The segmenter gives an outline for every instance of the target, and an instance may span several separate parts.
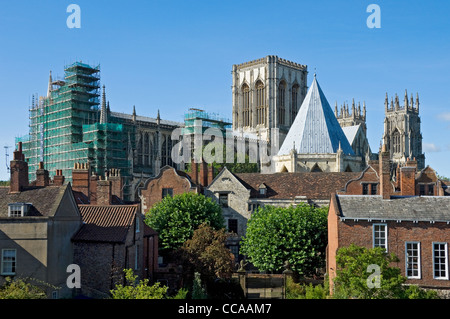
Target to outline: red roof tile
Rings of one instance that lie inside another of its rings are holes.
[[[138,205],[112,205],[108,206],[88,205],[79,205],[79,208],[84,224],[71,240],[75,241],[106,242],[124,243],[129,230],[133,224],[136,213],[138,210]]]
[[[291,199],[297,196],[305,196],[309,199],[330,199],[330,194],[344,188],[346,183],[350,180],[360,176],[362,172],[306,172],[290,173],[287,172],[283,173],[264,174],[256,173],[244,173],[234,174],[246,188],[250,189],[250,197],[254,198]],[[265,196],[259,194],[259,186],[264,183],[268,191]]]

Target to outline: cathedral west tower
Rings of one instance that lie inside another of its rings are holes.
[[[422,136],[420,128],[419,105],[419,98],[417,93],[415,102],[412,95],[409,100],[406,89],[403,104],[404,105],[400,105],[399,98],[396,93],[395,98],[391,98],[390,104],[388,99],[388,95],[386,92],[385,105],[385,115],[383,141],[390,153],[392,162],[398,166],[403,166],[408,158],[417,160],[418,170],[425,168],[425,157],[422,151]]]

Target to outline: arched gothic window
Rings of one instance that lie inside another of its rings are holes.
[[[398,130],[395,130],[393,134],[392,134],[393,152],[396,153],[400,153],[401,151],[401,138],[400,134]]]
[[[286,85],[284,81],[281,81],[278,87],[278,98],[277,96],[278,103],[278,124],[283,125],[285,124],[285,101]]]
[[[266,118],[265,109],[265,89],[264,84],[260,81],[259,80],[256,84],[256,104],[257,120],[257,124],[265,124],[265,116]]]
[[[245,83],[242,87],[243,107],[243,126],[250,126],[250,93],[249,86],[246,84]]]

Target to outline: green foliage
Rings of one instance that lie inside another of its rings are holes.
[[[302,276],[307,276],[315,273],[316,268],[323,268],[325,261],[325,250],[327,243],[327,208],[317,208],[304,204],[293,207],[285,208],[269,206],[265,206],[257,211],[248,222],[246,234],[241,244],[241,253],[247,256],[252,263],[260,270],[277,272],[282,270],[286,261],[290,263],[292,270]]]
[[[309,285],[305,284],[296,283],[288,276],[286,286],[286,299],[326,299],[330,296],[328,294],[328,290],[324,285],[318,284],[320,285],[313,285],[311,282]]]
[[[207,223],[216,230],[224,227],[224,220],[220,206],[209,198],[201,194],[191,193],[184,193],[173,197],[167,196],[160,202],[155,205],[147,212],[145,220],[146,224],[158,232],[160,251],[164,253],[174,250],[182,246],[185,241],[191,238],[195,230],[203,223]]]
[[[408,299],[440,299],[436,291],[434,290],[428,290],[422,289],[416,285],[408,285],[404,290],[404,294],[401,298]]]
[[[46,294],[44,290],[36,286],[29,283],[22,279],[12,279],[9,277],[5,277],[5,283],[0,289],[0,299],[45,299],[47,298]]]
[[[194,275],[193,287],[192,292],[192,299],[207,299],[207,294],[205,289],[202,284],[202,282],[200,277],[200,273],[196,272]]]
[[[438,296],[434,293],[425,291],[416,286],[404,286],[407,278],[401,275],[401,270],[397,267],[389,266],[393,262],[397,262],[398,258],[393,253],[388,255],[382,247],[370,248],[360,247],[353,244],[347,247],[343,247],[339,249],[336,256],[337,266],[336,276],[334,280],[334,298],[345,299],[349,298],[364,299],[402,299],[407,298],[411,299],[420,298],[433,298]],[[368,284],[368,278],[370,283],[374,273],[369,269],[369,265],[377,265],[379,268],[379,287]]]
[[[228,170],[234,173],[248,173],[259,172],[259,165],[256,163],[251,163],[250,158],[248,154],[242,154],[232,150],[233,156],[232,161],[227,160],[227,154],[228,146],[224,143],[210,142],[208,147],[203,146],[202,153],[196,154],[197,158],[200,158],[202,154],[207,156],[211,155],[212,158],[214,158],[216,154],[216,150],[222,149],[222,154],[216,155],[222,159],[218,161],[213,161],[209,165],[213,165],[215,171],[217,172],[226,166]],[[186,169],[189,173],[191,170],[191,164],[187,162]],[[244,160],[242,163],[242,156]]]
[[[0,181],[0,186],[9,186],[10,185],[10,181],[9,180],[7,181]]]
[[[149,284],[149,280],[147,279],[141,280],[137,283],[137,276],[133,274],[132,269],[125,269],[124,271],[125,273],[126,285],[124,286],[120,284],[116,285],[115,289],[111,290],[112,298],[115,299],[161,299],[165,298],[167,291],[168,287],[164,286],[160,286],[160,283],[158,282],[151,286]]]
[[[180,291],[179,289],[176,295],[172,297],[168,297],[168,299],[187,299],[187,296],[189,292],[189,290],[185,288],[181,288]]]

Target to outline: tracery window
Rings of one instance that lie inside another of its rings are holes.
[[[278,103],[278,124],[283,125],[285,124],[285,97],[286,85],[284,81],[281,81],[278,88],[278,95],[277,99]]]
[[[256,85],[256,104],[257,120],[257,124],[265,124],[266,120],[264,119],[266,118],[265,105],[264,100],[265,102],[265,89],[264,84],[260,81],[258,81]]]
[[[245,84],[244,84],[242,88],[243,104],[243,126],[250,126],[250,93],[249,86]]]

